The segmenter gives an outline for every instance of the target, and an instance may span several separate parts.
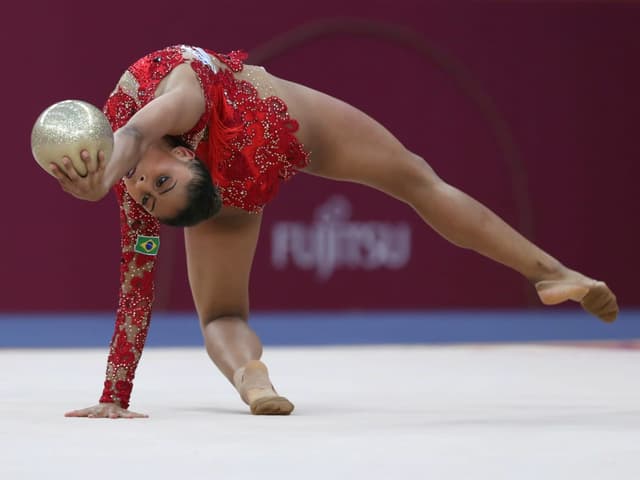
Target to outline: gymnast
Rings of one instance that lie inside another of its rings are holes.
[[[605,283],[586,276],[566,266],[522,236],[482,204],[440,178],[423,158],[405,148],[391,133],[369,116],[344,102],[304,86],[273,76],[262,67],[245,64],[246,54],[237,50],[225,55],[193,46],[175,45],[146,55],[127,69],[103,107],[114,131],[114,150],[109,160],[100,152],[96,162],[85,150],[80,154],[90,173],[79,177],[68,157],[50,168],[64,191],[78,198],[98,202],[113,188],[119,202],[122,250],[119,295],[114,335],[111,342],[103,391],[97,405],[66,413],[73,417],[130,418],[147,416],[128,409],[134,376],[148,332],[153,296],[153,279],[159,243],[159,223],[184,227],[188,278],[208,354],[254,414],[288,415],[295,406],[272,386],[266,365],[261,361],[262,343],[249,324],[249,275],[259,233],[263,208],[277,194],[280,184],[300,172],[336,180],[355,182],[375,188],[410,206],[432,228],[454,245],[475,251],[520,273],[533,285],[542,303],[551,306],[571,299],[605,322],[613,322],[619,310],[615,296]]]

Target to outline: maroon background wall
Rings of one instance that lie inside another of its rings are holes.
[[[186,9],[145,0],[137,2],[94,2],[64,0],[37,5],[27,2],[14,5],[0,33],[4,50],[2,83],[3,171],[0,196],[4,210],[1,237],[0,310],[109,310],[114,306],[117,283],[118,253],[117,210],[113,196],[99,204],[83,203],[65,195],[31,158],[29,136],[34,119],[48,104],[67,98],[80,98],[101,105],[122,72],[135,58],[168,44],[187,43],[224,51],[242,47],[273,73],[335,95],[368,112],[395,133],[411,149],[424,156],[444,178],[476,197],[564,262],[607,281],[616,290],[623,305],[640,305],[635,279],[638,262],[638,132],[640,69],[640,8],[629,4],[508,2],[433,3],[416,0],[378,1],[267,2],[191,1]],[[517,307],[535,304],[524,281],[504,267],[450,245],[420,223],[409,209],[375,191],[298,175],[267,210],[251,286],[254,309],[317,308]],[[157,304],[158,309],[191,309],[180,230],[165,230],[162,241]]]

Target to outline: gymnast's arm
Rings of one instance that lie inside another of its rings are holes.
[[[107,100],[104,110],[115,133],[114,150],[104,175],[110,179],[103,186],[114,187],[120,210],[121,245],[122,253],[120,264],[120,286],[114,333],[110,345],[103,391],[98,405],[70,412],[66,416],[87,417],[130,418],[147,416],[128,410],[135,372],[145,344],[150,323],[154,289],[153,279],[156,266],[156,252],[138,248],[139,241],[159,241],[159,222],[132,199],[120,178],[136,164],[138,159],[149,145],[166,135],[178,135],[191,129],[197,122],[205,110],[204,98],[199,82],[190,67],[188,71],[179,66],[159,85],[155,99],[134,113],[122,104],[129,104],[133,101],[118,88]]]
[[[140,238],[159,242],[159,222],[129,196],[123,182],[119,182],[114,189],[120,208],[121,245],[122,251],[120,262],[120,286],[114,331],[110,346],[103,389],[98,405],[70,412],[65,416],[78,417],[111,418],[126,418],[147,417],[145,415],[127,410],[128,408],[136,369],[142,354],[150,324],[154,289],[153,278],[155,273],[157,248],[146,253],[138,248]]]
[[[204,111],[204,99],[201,106],[196,100],[197,94],[202,97],[199,82],[195,93],[191,82],[174,76],[173,83],[169,82],[156,98],[135,114],[123,106],[131,101],[118,88],[107,100],[104,111],[116,133],[114,151],[109,163],[120,164],[120,169],[112,169],[110,174],[115,176],[114,188],[120,209],[120,221],[122,254],[120,262],[120,286],[114,333],[110,345],[103,391],[98,405],[66,413],[67,416],[88,417],[128,418],[146,416],[128,410],[135,372],[145,344],[150,323],[154,289],[153,279],[156,265],[156,249],[139,249],[139,241],[159,242],[159,222],[132,199],[120,178],[128,170],[128,157],[136,159],[150,143],[167,134],[180,134],[192,128]],[[179,108],[190,110],[191,114],[181,114]],[[169,115],[174,115],[174,121],[166,120]]]
[[[110,159],[106,164],[103,182],[105,193],[119,181],[129,170],[135,166],[148,147],[166,135],[180,135],[191,130],[198,122],[206,109],[205,98],[200,83],[193,69],[188,64],[183,64],[176,67],[159,85],[154,99],[139,110],[120,128],[114,133],[114,149]]]

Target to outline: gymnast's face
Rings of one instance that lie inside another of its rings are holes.
[[[192,171],[189,167],[190,162],[194,161],[194,153],[185,147],[179,146],[171,148],[161,144],[150,147],[137,164],[124,178],[125,185],[130,195],[150,213],[157,218],[172,218],[187,206],[187,187],[193,177]]]

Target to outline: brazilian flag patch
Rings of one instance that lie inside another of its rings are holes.
[[[134,247],[135,252],[147,255],[157,255],[159,248],[160,242],[160,238],[157,236],[147,236],[139,235],[137,238],[136,243]]]

